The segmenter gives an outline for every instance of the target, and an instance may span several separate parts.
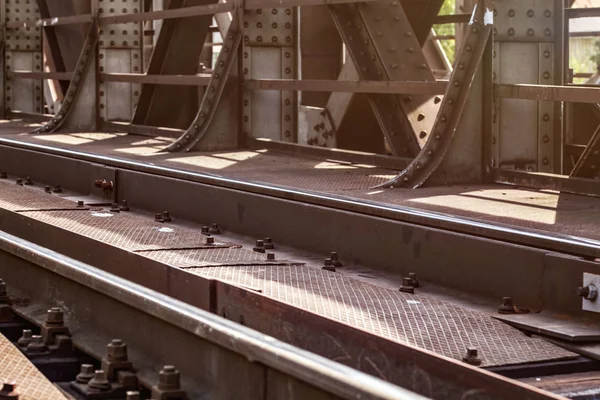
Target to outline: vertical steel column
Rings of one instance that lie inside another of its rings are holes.
[[[249,10],[244,10],[244,18],[243,67],[244,79],[297,79],[297,11],[296,7]],[[296,142],[297,132],[297,96],[294,92],[280,91],[259,91],[253,92],[245,89],[243,101],[243,131],[245,136],[262,137],[289,142]]]
[[[16,110],[31,113],[42,113],[43,107],[43,81],[39,79],[14,79],[7,76],[10,71],[20,70],[25,71],[42,72],[43,68],[42,32],[40,27],[27,27],[11,28],[5,27],[4,38],[4,110],[8,117],[11,110]],[[15,22],[27,20],[36,20],[40,18],[38,6],[33,2],[22,3],[2,1],[0,5],[3,25],[9,22]]]
[[[494,83],[510,84],[536,84],[549,85],[562,83],[560,71],[556,71],[557,59],[562,54],[556,54],[555,41],[562,28],[557,26],[556,0],[496,0],[496,28],[493,54],[494,60],[494,68],[493,79]],[[525,100],[497,99],[494,103],[492,150],[492,168],[521,169],[544,172],[554,172],[561,162],[555,159],[555,146],[560,146],[556,141],[555,129],[559,129],[561,125],[554,122],[561,118],[552,102],[537,102]]]
[[[143,27],[141,22],[135,22],[126,24],[108,25],[100,26],[99,37],[98,67],[100,73],[142,73],[143,57]],[[140,93],[140,84],[120,82],[104,82],[100,79],[99,86],[99,108],[101,121],[131,121]],[[139,13],[142,6],[140,0],[123,0],[117,3],[101,3],[98,11],[100,17]]]

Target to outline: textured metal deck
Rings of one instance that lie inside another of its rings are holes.
[[[44,210],[71,210],[75,209],[80,210],[88,207],[77,207],[75,202],[62,198],[58,195],[45,193],[42,188],[29,186],[21,186],[16,184],[14,180],[0,179],[0,207],[6,209],[13,211]]]
[[[190,249],[240,247],[234,244],[221,242],[216,237],[214,246],[206,243],[206,237],[199,232],[192,230],[152,221],[148,218],[143,218],[124,213],[112,213],[105,211],[92,211],[33,211],[21,213],[32,218],[111,245],[132,251],[176,249]]]
[[[574,358],[578,356],[540,339],[529,337],[517,330],[484,314],[443,301],[387,289],[358,281],[343,275],[305,266],[250,266],[246,267],[208,267],[187,270],[203,276],[217,279],[240,285],[261,289],[264,295],[340,322],[398,342],[407,343],[460,361],[469,346],[477,347],[484,366],[495,366]]]
[[[4,336],[0,335],[0,382],[16,382],[20,400],[62,400],[66,399],[59,389],[54,386],[23,354],[23,353],[8,340]]]
[[[216,248],[212,249],[196,249],[182,250],[146,251],[138,252],[142,255],[163,263],[175,266],[181,268],[188,268],[210,266],[233,266],[289,264],[300,265],[304,263],[287,260],[283,260],[267,261],[267,255],[264,253],[260,253],[244,248]]]

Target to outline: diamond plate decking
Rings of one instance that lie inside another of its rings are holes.
[[[87,207],[77,207],[76,202],[65,199],[55,194],[51,194],[45,193],[40,187],[22,186],[16,184],[14,179],[0,179],[0,193],[2,193],[0,200],[0,207],[13,211],[50,210],[78,210],[87,209]]]
[[[215,245],[206,244],[206,237],[199,232],[189,229],[180,228],[173,225],[154,222],[148,218],[143,218],[123,213],[112,213],[105,211],[30,211],[23,214],[38,220],[102,242],[132,251],[153,250],[228,247],[240,247],[234,244],[220,242],[218,238],[215,238]]]
[[[469,346],[477,347],[484,366],[495,366],[573,358],[577,355],[537,338],[531,338],[511,327],[484,314],[443,301],[387,289],[361,282],[343,275],[305,266],[247,266],[243,267],[208,267],[187,270],[203,276],[218,279],[240,285],[261,289],[264,295],[320,315],[398,342],[408,343],[460,361]]]
[[[20,395],[19,400],[63,400],[67,398],[26,358],[20,350],[13,345],[10,341],[0,334],[0,382],[15,382],[17,386],[17,391]]]

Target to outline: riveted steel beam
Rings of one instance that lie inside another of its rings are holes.
[[[360,79],[365,80],[419,81],[434,82],[435,78],[428,66],[419,42],[400,3],[396,1],[389,2],[377,1],[363,4],[331,5],[330,9],[356,67]],[[429,96],[388,96],[370,95],[369,100],[392,151],[395,155],[415,155],[423,145],[429,135],[441,98]]]
[[[469,30],[464,43],[457,58],[457,64],[450,79],[448,88],[433,128],[433,135],[413,162],[394,179],[381,186],[388,187],[396,187],[400,186],[414,188],[420,187],[436,170],[443,160],[456,132],[464,110],[469,98],[469,94],[493,28],[493,9],[491,0],[481,0],[476,6],[469,26]]]
[[[42,32],[40,27],[10,27],[5,24],[22,20],[41,18],[37,4],[19,6],[0,2],[0,9],[1,22],[4,27],[3,43],[4,47],[4,71],[21,70],[36,72],[41,72],[43,68],[43,57]],[[4,81],[3,112],[8,113],[13,110],[41,114],[43,107],[43,83],[41,79],[36,80],[5,77]]]

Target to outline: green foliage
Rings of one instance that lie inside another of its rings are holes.
[[[594,63],[595,63],[598,69],[600,69],[600,39],[597,39],[595,43],[595,54],[590,57],[590,60]]]
[[[447,40],[441,40],[440,43],[448,58],[451,63],[455,62],[454,61],[455,55],[455,41],[451,39]],[[455,24],[446,24],[444,25],[436,25],[434,28],[436,35],[441,36],[451,36],[455,35]],[[441,15],[454,14],[455,12],[455,0],[445,0],[440,13]]]

